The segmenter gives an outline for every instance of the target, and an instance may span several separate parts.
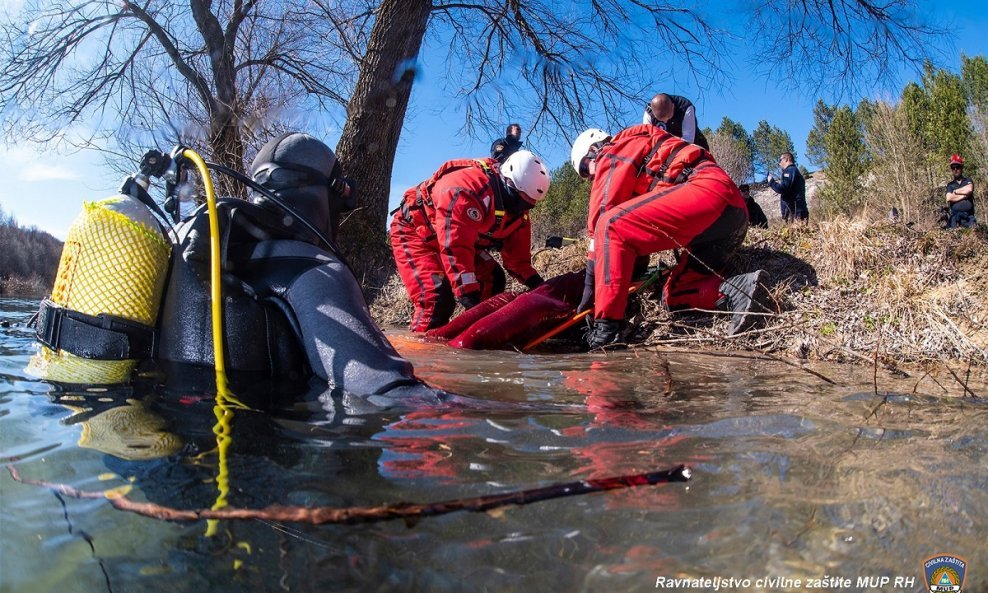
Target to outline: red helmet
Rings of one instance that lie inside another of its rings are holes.
[[[950,163],[952,165],[958,165],[963,166],[964,164],[964,160],[960,155],[955,153],[951,156]]]

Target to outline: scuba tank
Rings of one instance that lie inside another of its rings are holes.
[[[121,194],[104,200],[85,203],[83,211],[70,228],[50,298],[42,302],[38,317],[37,334],[42,346],[30,361],[27,371],[41,379],[65,383],[88,384],[112,384],[126,381],[139,360],[151,358],[156,344],[155,328],[167,273],[171,244],[162,234],[150,210],[133,196]]]

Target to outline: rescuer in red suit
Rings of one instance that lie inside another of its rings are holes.
[[[401,205],[395,212],[390,228],[390,240],[400,276],[415,308],[410,327],[412,331],[421,332],[444,325],[449,320],[457,300],[467,309],[504,290],[507,278],[489,251],[499,250],[507,272],[531,289],[544,282],[531,263],[531,235],[528,210],[544,197],[550,182],[548,170],[539,158],[529,151],[521,150],[513,154],[501,165],[490,159],[459,159],[446,162],[429,179],[406,191]]]
[[[599,128],[586,130],[574,142],[571,154],[572,164],[581,176],[592,180],[587,228],[592,239],[588,254],[586,285],[581,310],[594,304],[594,329],[587,341],[592,349],[621,342],[626,338],[624,316],[636,258],[669,249],[681,250],[679,261],[666,282],[663,297],[669,310],[697,309],[734,311],[728,335],[749,329],[758,319],[753,310],[767,310],[766,274],[762,270],[725,279],[722,275],[728,258],[742,243],[748,227],[746,204],[735,184],[706,150],[652,125],[630,126],[613,137]]]

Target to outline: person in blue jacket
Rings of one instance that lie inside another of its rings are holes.
[[[780,195],[780,208],[782,217],[787,223],[796,220],[808,220],[808,212],[805,191],[805,181],[795,162],[793,154],[789,152],[785,152],[780,156],[779,165],[782,170],[782,177],[776,180],[770,172],[768,176],[769,187]]]

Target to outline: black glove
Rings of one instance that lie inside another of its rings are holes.
[[[561,248],[563,244],[563,237],[559,236],[551,236],[546,238],[545,244],[545,248]]]
[[[592,307],[594,302],[595,279],[594,270],[594,260],[587,259],[587,267],[585,275],[585,284],[583,294],[580,303],[577,308],[577,311],[583,311]]]
[[[458,301],[465,309],[469,309],[475,306],[481,302],[481,295],[480,291],[472,291],[474,292],[467,293],[459,297]]]
[[[544,283],[544,279],[537,273],[525,280],[524,284],[530,289],[534,289]]]

